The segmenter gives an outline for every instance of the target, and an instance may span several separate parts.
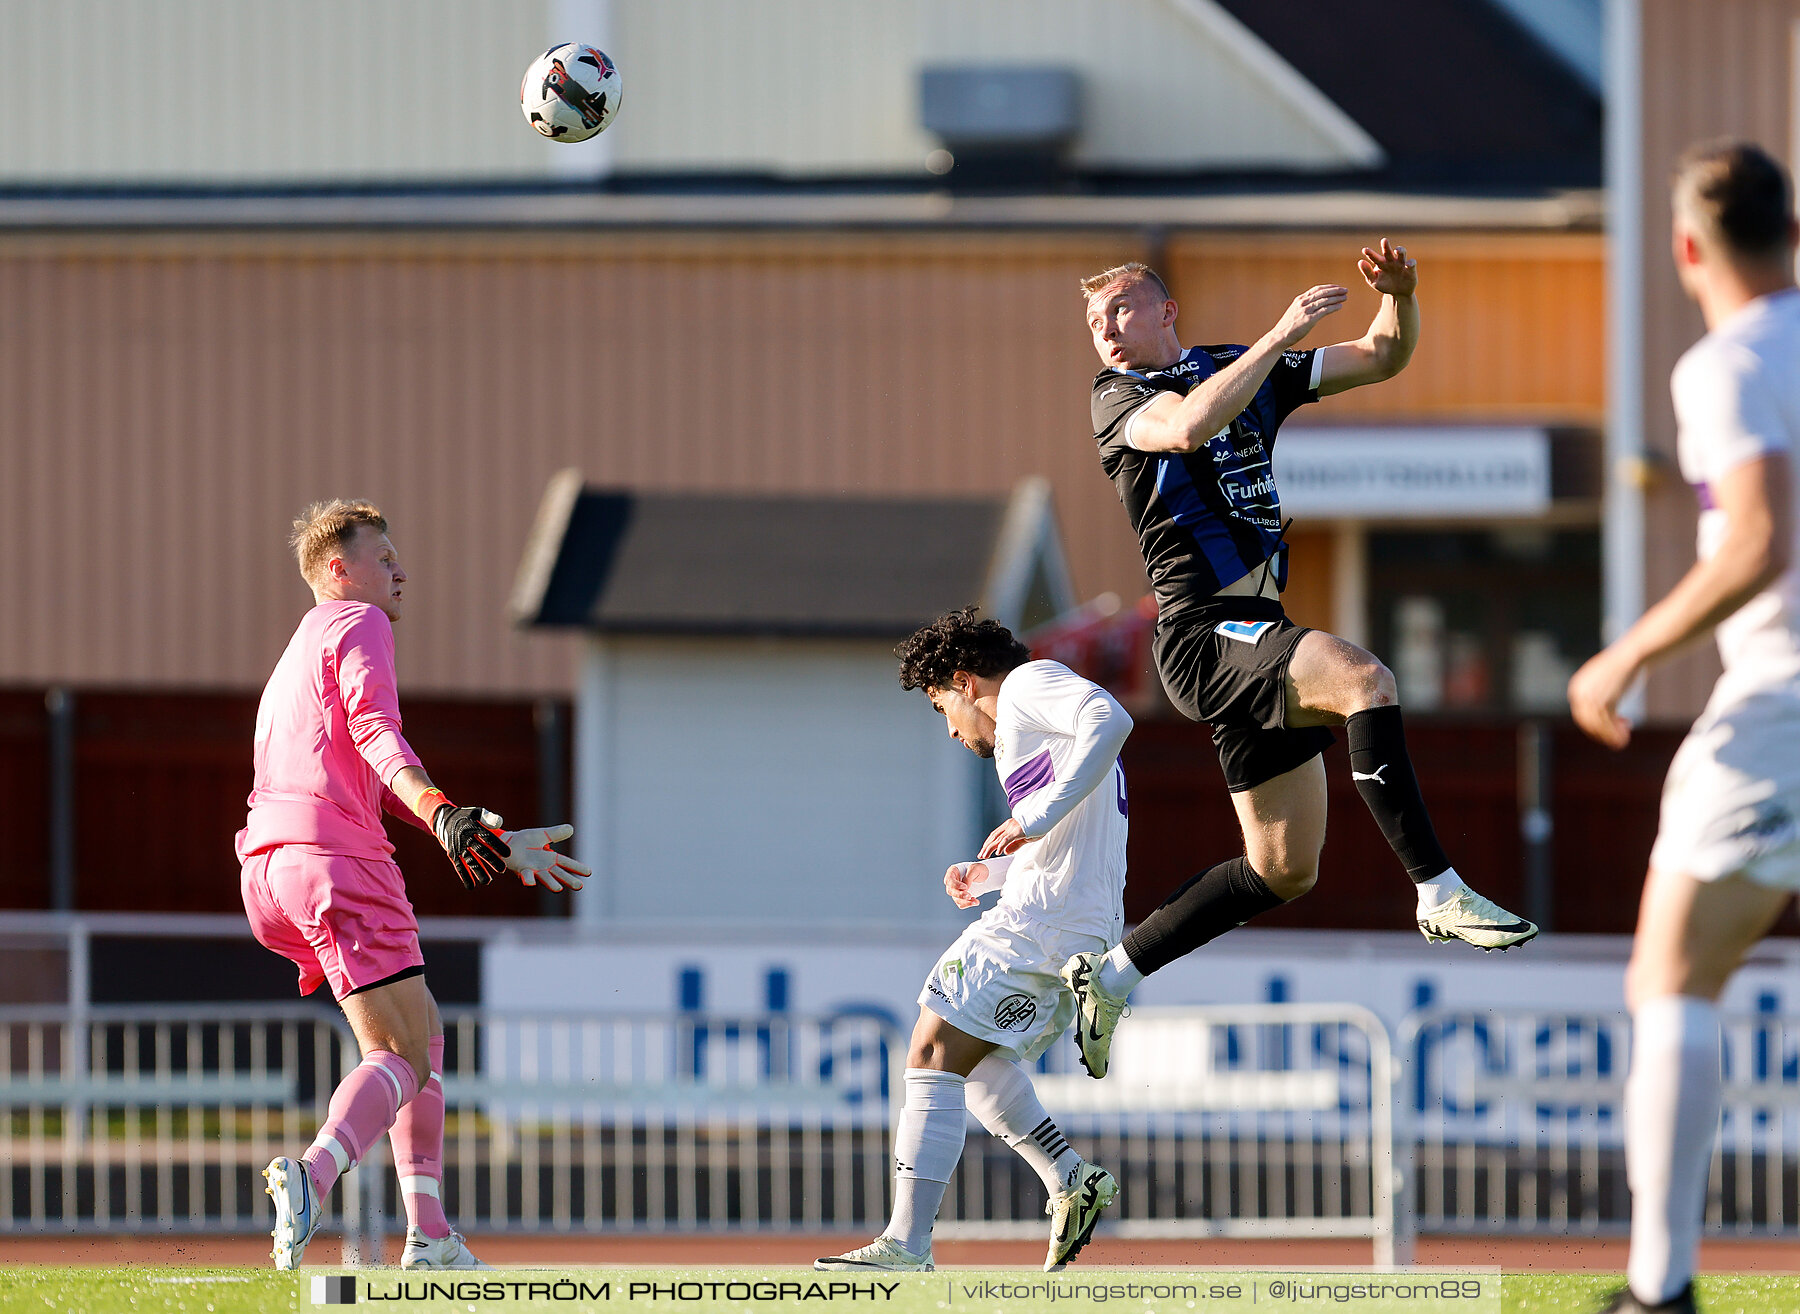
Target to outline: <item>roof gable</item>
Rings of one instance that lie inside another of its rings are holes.
[[[1490,186],[1591,186],[1600,183],[1602,102],[1578,75],[1518,21],[1487,0],[1285,0],[1277,6],[1262,0],[1210,0],[1227,10],[1381,143],[1389,159],[1383,177],[1402,184],[1423,182]],[[1405,74],[1397,77],[1388,59],[1346,56],[1346,42],[1380,31],[1403,34]]]
[[[1005,624],[1037,623],[1046,605],[1060,612],[1074,601],[1044,491],[1027,484],[1010,498],[912,499],[722,496],[584,488],[573,471],[552,479],[520,569],[512,607],[515,619],[526,626],[575,627],[614,633],[769,634],[898,637],[954,607],[978,602]]]

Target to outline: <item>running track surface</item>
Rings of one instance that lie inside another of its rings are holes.
[[[813,1258],[867,1243],[869,1236],[683,1237],[483,1237],[475,1235],[470,1245],[484,1260],[498,1265],[557,1267],[597,1264],[632,1264],[671,1268],[689,1267],[809,1265]],[[264,1236],[94,1236],[0,1237],[0,1264],[251,1266],[267,1262],[269,1240]],[[1355,1240],[1285,1241],[1143,1241],[1102,1237],[1091,1242],[1075,1266],[1182,1267],[1192,1265],[1251,1267],[1270,1265],[1356,1266],[1370,1263],[1370,1243]],[[1505,1270],[1594,1271],[1622,1272],[1627,1258],[1625,1238],[1585,1239],[1421,1236],[1414,1256],[1418,1265],[1495,1265]],[[1800,1247],[1792,1242],[1711,1240],[1702,1245],[1701,1269],[1718,1272],[1787,1272],[1800,1270]],[[935,1247],[939,1265],[1029,1268],[1042,1266],[1044,1242],[940,1240]],[[341,1257],[336,1239],[327,1235],[309,1250],[308,1266],[335,1267]],[[385,1259],[398,1262],[398,1238],[389,1238]]]

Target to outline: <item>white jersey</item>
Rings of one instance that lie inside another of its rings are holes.
[[[1726,513],[1714,504],[1714,487],[1731,470],[1768,453],[1800,450],[1800,291],[1791,289],[1758,298],[1704,337],[1683,355],[1672,374],[1671,386],[1678,425],[1678,457],[1683,478],[1694,487],[1700,500],[1697,552],[1702,561],[1715,555],[1726,532]],[[1726,706],[1759,694],[1786,691],[1800,701],[1800,546],[1797,542],[1790,569],[1718,626],[1716,637],[1725,671],[1714,693],[1713,706]]]
[[[1038,659],[1014,669],[1004,678],[997,702],[994,762],[1015,818],[1033,840],[1016,851],[998,904],[1058,928],[1100,936],[1110,943],[1122,931],[1128,824],[1125,779],[1118,755],[1132,724],[1129,715],[1105,690],[1056,662]]]

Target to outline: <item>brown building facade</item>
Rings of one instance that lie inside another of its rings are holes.
[[[1613,55],[1636,72],[1637,83],[1615,107],[1627,135],[1618,148],[1636,157],[1635,187],[1615,198],[1615,207],[1637,205],[1636,215],[1625,215],[1624,232],[1640,231],[1626,274],[1641,299],[1634,315],[1642,340],[1637,377],[1622,385],[1641,397],[1641,434],[1623,434],[1625,448],[1640,440],[1646,459],[1642,467],[1643,527],[1643,597],[1649,603],[1666,593],[1693,562],[1696,503],[1675,466],[1675,427],[1668,386],[1670,372],[1680,355],[1705,332],[1699,313],[1678,286],[1669,253],[1669,178],[1680,153],[1693,143],[1724,136],[1753,139],[1791,167],[1795,158],[1796,52],[1800,47],[1800,2],[1792,0],[1632,0],[1621,8],[1628,44]],[[1685,723],[1699,711],[1719,671],[1716,652],[1709,643],[1659,669],[1648,682],[1648,712],[1656,719]]]
[[[0,498],[1,609],[0,684],[255,689],[308,601],[283,545],[288,518],[312,498],[355,493],[382,503],[414,582],[399,645],[403,681],[419,693],[496,696],[568,691],[572,671],[565,641],[515,633],[505,603],[538,497],[553,471],[577,466],[590,482],[659,490],[831,493],[998,493],[1034,472],[1050,477],[1078,593],[1135,596],[1145,587],[1134,539],[1091,450],[1086,397],[1094,366],[1075,281],[1121,259],[1149,256],[1167,266],[1187,341],[1241,341],[1267,326],[1296,292],[1318,281],[1353,281],[1357,246],[1382,232],[1406,241],[1423,263],[1424,343],[1403,377],[1305,411],[1308,423],[1520,422],[1597,427],[1603,414],[1602,242],[1594,231],[1434,231],[1399,214],[1342,231],[1144,230],[1135,226],[921,227],[882,231],[620,226],[584,230],[143,228],[0,234]],[[1297,551],[1314,559],[1306,608],[1332,610],[1329,527],[1300,525]],[[1328,333],[1359,334],[1376,302],[1364,289]]]

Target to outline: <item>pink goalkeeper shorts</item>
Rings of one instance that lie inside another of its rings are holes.
[[[283,846],[245,858],[241,876],[242,897],[252,932],[261,944],[294,962],[299,972],[299,993],[309,994],[326,981],[339,1001],[354,991],[423,964],[414,912],[405,892],[402,874],[393,861],[328,854],[295,846]]]

